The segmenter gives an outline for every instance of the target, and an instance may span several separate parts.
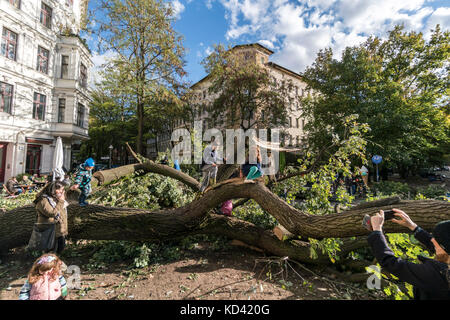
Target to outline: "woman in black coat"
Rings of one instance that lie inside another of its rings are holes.
[[[382,228],[384,221],[384,213],[382,210],[370,219],[371,224],[373,231],[368,237],[368,241],[377,260],[383,268],[403,281],[410,283],[413,287],[414,299],[421,300],[450,300],[450,220],[439,223],[435,228],[433,232],[433,236],[415,224],[404,211],[393,209],[394,213],[396,219],[389,220],[409,229],[414,232],[416,239],[423,243],[431,253],[435,253],[435,258],[431,259],[420,256],[417,258],[423,263],[417,264],[397,258],[389,247],[382,232]]]

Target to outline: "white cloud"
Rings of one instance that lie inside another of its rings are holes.
[[[320,49],[331,47],[336,58],[340,57],[342,51],[345,47],[357,45],[367,39],[371,35],[386,37],[388,31],[398,24],[403,24],[406,30],[422,31],[426,35],[428,30],[434,27],[437,23],[441,24],[442,29],[448,29],[450,22],[450,8],[443,8],[433,9],[427,0],[410,0],[404,1],[394,0],[307,0],[303,1],[283,0],[219,0],[224,7],[229,25],[225,36],[227,40],[231,39],[235,42],[248,40],[249,37],[261,40],[257,41],[271,49],[275,42],[281,49],[271,57],[274,61],[295,71],[302,72],[306,66],[311,65]]]
[[[213,51],[213,48],[209,47],[207,47],[205,51],[206,56],[208,56],[213,53],[214,49]]]
[[[206,7],[209,9],[212,9],[213,4],[214,0],[206,0],[205,5],[206,3]]]
[[[99,72],[103,70],[103,65],[108,62],[116,56],[116,55],[113,51],[109,50],[102,54],[97,53],[99,52],[93,52],[92,59],[93,64],[93,68],[91,70],[90,81],[90,85],[91,87],[95,87],[95,83],[97,82],[101,82],[102,81],[102,77]]]
[[[257,42],[264,46],[270,49],[274,49],[275,47],[273,43],[271,41],[267,40],[260,40]]]
[[[172,7],[174,11],[174,17],[178,19],[180,18],[182,12],[185,10],[185,6],[178,0],[174,0],[173,2],[172,0]]]
[[[446,8],[442,7],[434,11],[427,21],[426,32],[425,34],[431,34],[430,30],[432,29],[434,30],[437,24],[440,24],[441,30],[446,30],[450,29],[450,8]]]

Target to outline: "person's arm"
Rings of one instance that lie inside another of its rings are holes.
[[[78,170],[75,177],[74,182],[74,183],[71,188],[73,190],[79,188],[80,185],[83,179],[83,176],[80,170]]]
[[[431,254],[433,254],[435,253],[435,249],[434,245],[431,240],[433,238],[431,234],[430,234],[425,230],[418,226],[417,226],[414,231],[414,237],[422,243]]]
[[[416,287],[431,291],[436,290],[436,288],[442,287],[442,290],[446,290],[448,285],[446,286],[439,273],[429,264],[418,264],[406,261],[400,258],[397,258],[389,247],[385,238],[385,237],[381,231],[373,231],[368,237],[368,242],[375,257],[382,267],[392,274],[399,278],[402,281],[407,282]]]
[[[23,286],[22,287],[19,294],[19,300],[29,300],[30,298],[31,285],[27,280]]]
[[[59,214],[59,210],[58,205],[53,208],[52,206],[46,198],[42,198],[36,205],[36,210],[41,214],[49,218],[54,218]],[[58,201],[62,201],[64,200],[60,200]]]
[[[392,219],[391,221],[402,226],[403,226],[413,232],[416,239],[420,241],[427,249],[430,253],[434,253],[435,251],[434,245],[431,241],[432,237],[429,233],[421,228],[416,224],[412,220],[404,211],[394,208],[393,211],[394,211],[395,219]]]
[[[381,209],[375,216],[371,217],[371,224],[374,231],[368,236],[368,242],[372,249],[373,254],[381,266],[401,280],[409,283],[417,287],[429,291],[440,290],[444,291],[449,289],[447,281],[443,281],[441,274],[429,263],[416,264],[397,258],[389,247],[385,238],[382,232],[382,227],[384,223],[384,213]],[[395,223],[415,229],[416,225],[412,221],[403,211],[394,208],[395,214],[401,220],[392,219]]]

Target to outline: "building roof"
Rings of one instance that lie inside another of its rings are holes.
[[[271,50],[258,43],[250,43],[252,44],[247,44],[237,45],[232,48],[232,50],[234,49],[245,48],[252,47],[262,51],[267,54],[270,55],[272,55],[274,52]]]
[[[299,74],[284,67],[272,62],[268,62],[267,65],[273,68],[289,74],[290,75],[299,79],[299,80],[303,80],[303,77]]]
[[[250,44],[243,44],[234,46],[231,50],[242,48],[250,48],[252,47],[265,53],[268,55],[272,55],[274,52],[271,50],[258,43],[252,43]],[[270,67],[286,73],[292,76],[301,80],[303,79],[301,75],[277,64],[272,62],[268,62],[266,65]],[[211,76],[209,74],[191,86],[191,88],[193,88],[206,80]]]

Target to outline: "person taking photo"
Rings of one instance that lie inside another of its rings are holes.
[[[437,224],[434,229],[432,235],[415,224],[407,214],[401,210],[397,209],[393,209],[394,213],[394,217],[391,221],[411,230],[414,234],[415,238],[425,245],[429,252],[436,255],[434,259],[418,256],[418,259],[423,263],[419,264],[409,262],[395,256],[393,252],[389,247],[382,231],[384,220],[384,211],[382,210],[374,216],[370,217],[370,223],[373,230],[368,237],[368,242],[372,249],[374,256],[383,268],[401,280],[413,285],[414,300],[450,300],[450,220],[444,221]]]

